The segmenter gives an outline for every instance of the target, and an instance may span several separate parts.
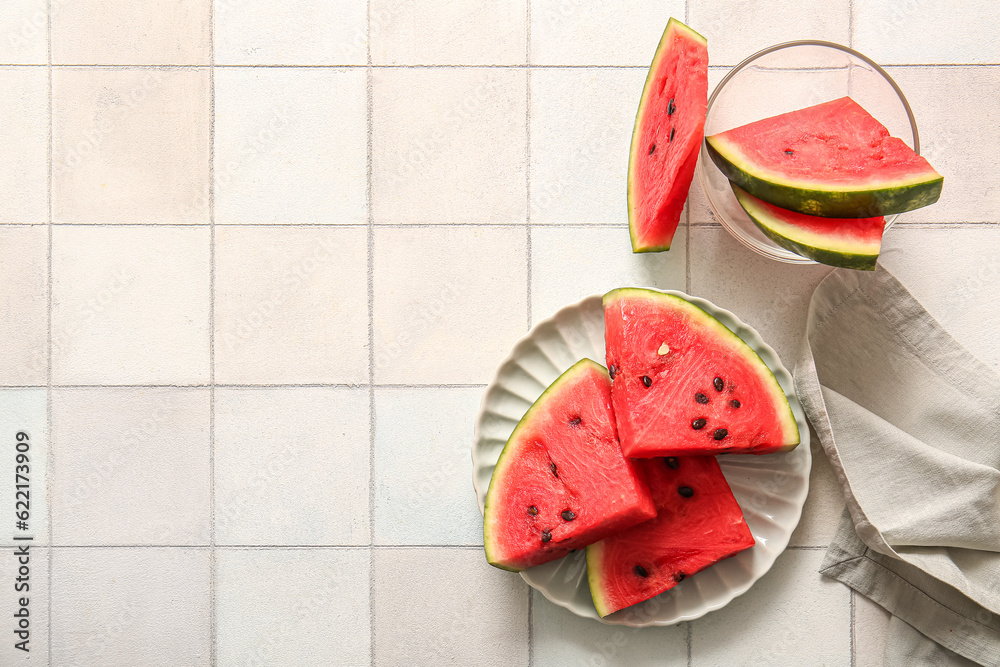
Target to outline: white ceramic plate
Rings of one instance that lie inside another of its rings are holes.
[[[674,588],[654,598],[601,619],[593,605],[586,578],[585,550],[520,573],[524,580],[551,601],[578,614],[607,623],[640,627],[651,625],[670,625],[699,617],[721,607],[745,591],[768,570],[785,547],[799,520],[807,493],[811,458],[808,425],[794,392],[792,378],[770,346],[763,342],[758,333],[730,312],[680,292],[667,291],[688,300],[713,315],[751,346],[771,369],[787,396],[801,432],[801,444],[790,452],[780,454],[719,456],[720,464],[757,542],[754,547],[686,579]],[[482,513],[491,475],[503,447],[518,421],[547,386],[574,363],[585,356],[604,364],[605,352],[602,297],[597,294],[558,311],[553,317],[537,323],[504,360],[486,390],[476,423],[473,449],[474,483]]]

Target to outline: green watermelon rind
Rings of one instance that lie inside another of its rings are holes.
[[[586,548],[587,580],[593,602],[598,615],[602,618],[613,612],[612,611],[604,594],[605,589],[604,580],[601,575],[604,571],[603,563],[605,544],[603,540],[590,545]]]
[[[762,233],[778,245],[792,252],[827,265],[858,270],[875,270],[880,250],[879,245],[828,241],[825,245],[819,245],[823,240],[820,235],[802,231],[769,215],[746,197],[747,193],[735,184],[730,183],[739,204]]]
[[[608,377],[607,368],[588,358],[584,358],[574,364],[549,385],[532,404],[518,422],[504,446],[494,468],[487,491],[484,508],[484,525],[483,529],[484,545],[487,561],[496,568],[518,573],[522,570],[497,563],[495,551],[499,546],[491,538],[491,501],[495,500],[495,489],[500,487],[510,462],[514,460],[516,452],[526,441],[518,439],[519,435],[542,409],[548,400],[558,395],[562,387],[582,373],[595,370]]]
[[[659,66],[667,51],[667,39],[672,27],[707,45],[707,38],[677,19],[670,17],[655,52],[647,74],[636,115],[630,146],[627,188],[627,203],[631,244],[634,253],[669,251],[671,243],[656,246],[643,245],[636,232],[636,206],[634,200],[636,171],[632,167],[638,155],[637,140],[642,128],[641,122],[651,97],[650,90]],[[692,153],[696,160],[700,144],[700,141],[693,146]]]
[[[752,195],[776,206],[805,214],[826,217],[859,218],[901,213],[933,204],[940,198],[944,178],[935,172],[933,177],[924,173],[915,178],[884,182],[879,186],[845,187],[839,184],[824,188],[812,183],[808,186],[790,180],[784,182],[776,176],[755,173],[752,166],[740,163],[733,148],[714,135],[704,138],[707,151],[712,160],[728,179]]]
[[[752,348],[739,336],[710,313],[693,303],[679,296],[653,290],[634,288],[619,288],[606,293],[603,298],[603,305],[605,309],[615,300],[625,298],[639,298],[675,302],[690,313],[696,321],[700,322],[712,333],[729,344],[733,352],[738,354],[750,368],[755,368],[760,376],[765,379],[765,385],[769,388],[771,402],[775,406],[787,443],[770,451],[774,453],[788,452],[797,447],[801,440],[798,425],[787,396],[770,368],[756,351]]]

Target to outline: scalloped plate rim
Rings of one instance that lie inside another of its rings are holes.
[[[744,584],[728,588],[724,599],[713,604],[705,603],[693,612],[669,618],[652,618],[646,622],[636,623],[624,621],[619,618],[599,617],[594,608],[582,609],[572,601],[554,597],[549,588],[531,581],[527,570],[520,573],[522,579],[551,602],[566,609],[583,618],[591,618],[607,625],[621,625],[632,627],[667,626],[696,619],[723,607],[747,590],[770,570],[779,555],[785,551],[792,534],[801,519],[802,510],[809,490],[809,474],[812,462],[809,427],[795,392],[793,378],[772,347],[765,342],[757,331],[733,313],[701,297],[692,296],[682,291],[647,287],[640,288],[680,297],[704,310],[720,321],[754,349],[772,372],[787,396],[800,431],[800,443],[793,451],[803,451],[801,470],[795,470],[802,478],[801,492],[790,501],[794,504],[794,518],[788,522],[780,543],[771,538],[765,551],[768,561],[765,565],[752,569],[750,580]],[[479,452],[484,420],[489,412],[488,405],[493,392],[498,391],[501,373],[520,358],[519,351],[533,340],[539,331],[547,326],[553,326],[573,313],[583,310],[590,301],[603,299],[603,294],[592,294],[575,303],[564,306],[548,317],[535,323],[528,332],[515,342],[510,352],[498,365],[491,380],[484,390],[475,424],[472,449],[473,482],[482,515],[487,488],[481,489],[477,481],[478,472],[482,469],[495,467],[495,461],[488,463],[482,459]],[[720,456],[720,463],[725,470],[727,457]],[[606,364],[602,354],[597,363]],[[784,455],[772,454],[763,457]]]

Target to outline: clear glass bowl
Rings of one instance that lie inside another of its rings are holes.
[[[804,40],[777,44],[752,55],[732,69],[715,88],[708,101],[705,136],[725,131],[757,120],[821,103],[849,95],[884,125],[892,135],[900,138],[919,154],[920,150],[917,126],[911,109],[899,86],[882,68],[866,56],[848,47],[825,41]],[[712,161],[703,142],[698,167],[698,177],[716,219],[741,243],[764,256],[788,263],[811,264],[815,262],[778,246],[760,231],[739,205],[725,176]],[[890,228],[897,215],[886,216],[886,229]]]

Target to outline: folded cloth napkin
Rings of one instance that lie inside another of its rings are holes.
[[[811,300],[805,341],[794,372],[797,393],[844,490],[847,510],[824,560],[821,573],[844,583],[888,610],[893,616],[888,626],[884,665],[951,664],[1000,665],[1000,411],[1000,375],[963,349],[892,274],[880,267],[873,273],[837,269],[820,283]]]

